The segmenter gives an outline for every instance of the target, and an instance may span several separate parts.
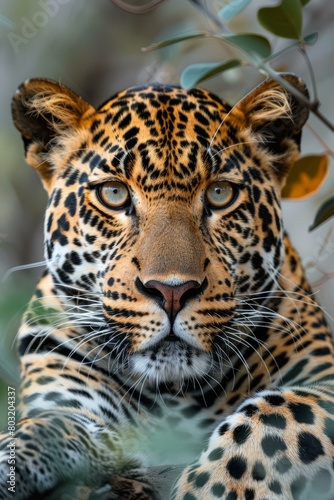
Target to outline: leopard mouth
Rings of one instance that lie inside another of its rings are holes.
[[[188,350],[192,347],[186,342],[171,331],[171,332],[157,342],[155,345],[148,348],[148,351],[153,351],[154,353],[165,352],[173,353],[176,349],[179,350]]]
[[[181,339],[178,337],[172,332],[171,332],[163,339],[161,340],[164,342],[181,342]]]

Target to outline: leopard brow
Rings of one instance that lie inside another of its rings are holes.
[[[207,151],[206,159],[210,158],[211,166],[210,173],[217,176],[217,180],[228,181],[239,183],[244,183],[244,178],[240,168],[236,165],[233,165],[233,168],[229,168],[228,172],[224,172],[224,164],[229,160],[230,156],[224,156],[224,153],[233,146],[238,146],[238,144],[233,144],[233,145],[226,147],[214,152],[210,148]],[[239,144],[246,144],[243,142]]]
[[[120,180],[117,178],[121,175],[126,177],[126,172],[123,166],[124,158],[129,155],[131,159],[130,161],[133,163],[135,159],[131,153],[124,150],[121,145],[118,144],[117,154],[112,154],[108,151],[103,154],[97,151],[95,151],[100,158],[100,160],[94,166],[91,170],[91,174],[97,174],[103,171],[104,176],[105,180]],[[96,183],[104,181],[99,179],[91,181],[92,183],[96,182]],[[112,164],[114,160],[117,160],[117,167]],[[108,167],[109,172],[104,171]],[[113,176],[113,179],[110,177]]]
[[[132,160],[132,167],[135,160],[135,158],[133,155],[132,151],[128,150],[126,144],[125,145],[125,150],[124,147],[122,145],[122,139],[115,128],[113,124],[112,126],[112,130],[114,134],[117,141],[118,148],[121,150],[122,154],[122,159],[124,159],[128,154]],[[122,160],[119,160],[119,164],[122,164]],[[123,172],[126,176],[126,173],[123,169]]]

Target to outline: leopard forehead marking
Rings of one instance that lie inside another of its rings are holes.
[[[92,179],[102,174],[123,175],[128,180],[136,181],[140,188],[150,197],[161,197],[163,190],[168,196],[184,197],[189,196],[193,187],[210,174],[211,170],[220,163],[214,159],[223,149],[234,144],[231,127],[228,134],[224,133],[224,120],[230,108],[204,91],[193,91],[188,93],[178,88],[158,86],[155,88],[135,89],[122,93],[101,107],[90,125],[89,145],[93,150],[82,159],[89,162],[90,174]],[[101,148],[102,156],[96,149]],[[107,161],[105,153],[110,157]]]

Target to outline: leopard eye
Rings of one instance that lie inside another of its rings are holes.
[[[98,186],[97,191],[97,195],[99,199],[102,204],[109,208],[116,208],[114,209],[125,208],[129,204],[130,198],[129,192],[127,187],[123,183],[116,181],[110,181]]]
[[[211,207],[211,208],[215,209],[224,208],[231,204],[235,200],[236,194],[236,189],[233,185],[228,182],[224,181],[218,181],[209,185],[206,192],[206,197],[207,201]]]

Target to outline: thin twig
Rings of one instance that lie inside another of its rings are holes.
[[[313,68],[307,53],[304,46],[300,44],[299,49],[301,53],[304,58],[306,64],[310,75],[313,93],[313,100],[315,101],[319,101],[318,97],[316,80]]]
[[[147,5],[137,6],[129,4],[128,4],[123,0],[111,0],[115,5],[125,11],[136,14],[142,14],[147,13],[153,10],[154,9],[165,0],[154,0],[148,1]]]
[[[325,153],[334,158],[334,150],[328,146],[328,145],[316,131],[310,124],[309,121],[306,125],[307,127],[317,139],[324,149]]]

